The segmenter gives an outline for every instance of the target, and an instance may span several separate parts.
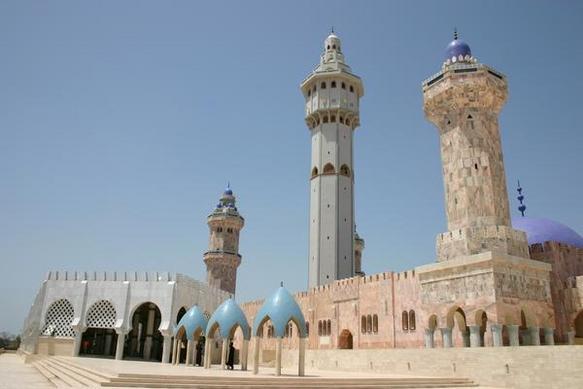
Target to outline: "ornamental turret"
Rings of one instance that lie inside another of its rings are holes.
[[[301,90],[305,99],[305,120],[311,134],[311,165],[309,177],[310,185],[309,254],[308,263],[310,288],[355,275],[354,197],[353,132],[360,124],[359,113],[359,100],[364,94],[362,81],[358,76],[354,75],[345,60],[340,39],[332,32],[325,40],[319,66],[301,83]]]
[[[221,289],[235,295],[236,287],[237,269],[241,262],[241,255],[238,253],[240,232],[244,225],[244,219],[239,213],[236,206],[236,199],[229,184],[215,208],[207,219],[210,234],[208,251],[204,255],[204,261],[207,267],[207,282],[212,285],[215,285]]]
[[[437,236],[437,260],[442,261],[489,251],[529,258],[525,234],[511,227],[508,196],[498,120],[498,116],[506,100],[508,92],[506,77],[492,68],[478,62],[472,53],[468,44],[459,39],[456,33],[452,42],[448,45],[441,71],[423,83],[424,110],[426,118],[436,126],[439,131],[448,231]]]

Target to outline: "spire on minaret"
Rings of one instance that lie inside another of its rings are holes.
[[[525,216],[526,205],[523,202],[525,197],[522,193],[523,189],[520,184],[520,182],[518,179],[518,185],[517,190],[519,195],[517,197],[520,203],[518,209],[523,217]]]
[[[454,40],[458,40],[458,32],[456,27],[454,27]]]

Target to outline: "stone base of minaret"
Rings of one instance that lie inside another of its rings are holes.
[[[481,325],[482,315],[486,315],[488,323],[521,324],[520,311],[528,312],[528,317],[540,318],[540,327],[554,327],[554,317],[550,286],[550,276],[551,268],[549,264],[520,257],[491,252],[485,252],[480,254],[458,257],[452,260],[427,265],[416,268],[416,273],[421,285],[421,301],[427,312],[433,312],[438,317],[453,321],[456,309],[463,308],[465,326]],[[450,323],[437,323],[441,327],[452,327]]]
[[[506,226],[483,226],[477,227],[464,228],[439,234],[436,239],[437,262],[447,261],[461,257],[465,257],[490,251],[496,253],[525,258],[529,258],[529,252],[527,238],[525,233]]]

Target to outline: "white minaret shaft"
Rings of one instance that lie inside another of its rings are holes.
[[[320,64],[304,81],[301,86],[306,102],[306,122],[311,132],[311,141],[312,153],[311,160],[310,193],[309,278],[309,287],[313,287],[355,275],[354,248],[354,181],[353,158],[353,131],[359,124],[359,99],[364,93],[362,82],[359,77],[352,74],[349,66],[345,65],[339,38],[332,33],[325,41],[325,45]]]

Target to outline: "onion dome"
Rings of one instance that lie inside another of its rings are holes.
[[[539,243],[540,244],[548,241],[552,241],[569,245],[579,248],[583,248],[583,237],[569,227],[561,223],[552,220],[541,218],[524,217],[512,218],[512,225],[514,229],[524,231],[527,236],[528,244],[530,245]]]
[[[202,311],[196,304],[186,312],[181,319],[176,327],[174,332],[174,336],[176,336],[180,329],[184,327],[187,339],[194,340],[194,335],[200,330],[202,334],[205,334],[207,326],[207,319]]]
[[[208,321],[206,333],[207,339],[217,326],[222,339],[232,338],[232,337],[238,325],[241,329],[245,340],[250,340],[250,328],[244,313],[235,301],[233,296],[225,301],[217,308]]]
[[[468,44],[464,40],[459,39],[458,35],[457,30],[454,30],[454,39],[450,42],[446,48],[444,58],[444,62],[449,65],[450,63],[465,62],[470,63],[475,62],[475,59],[473,58],[471,50]]]
[[[288,323],[292,321],[297,325],[300,338],[307,338],[307,330],[304,317],[300,308],[293,296],[284,288],[282,284],[271,297],[265,301],[255,318],[253,328],[253,333],[257,336],[266,320],[271,320],[274,328],[274,336],[280,338],[284,337]]]

